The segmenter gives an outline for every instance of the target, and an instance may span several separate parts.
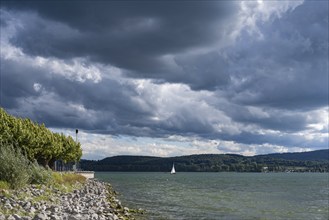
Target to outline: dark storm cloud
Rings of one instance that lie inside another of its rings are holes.
[[[17,101],[20,98],[31,97],[35,97],[39,94],[33,89],[34,82],[35,84],[40,78],[40,73],[30,75],[32,71],[34,74],[35,70],[27,65],[23,69],[21,65],[18,65],[14,62],[8,61],[1,58],[0,62],[1,64],[0,68],[1,74],[1,105],[6,108],[15,108],[19,107]]]
[[[180,66],[183,70],[183,72],[187,73],[188,77],[184,74],[178,74],[175,76],[177,82],[184,82],[190,86],[194,90],[214,90],[218,89],[222,87],[226,87],[230,81],[229,70],[229,63],[222,57],[218,53],[212,52],[208,52],[210,53],[200,55],[190,56],[177,56],[175,60],[176,64]]]
[[[1,77],[4,83],[1,89],[1,106],[6,108],[12,114],[23,117],[27,117],[53,128],[68,128],[73,129],[77,127],[92,133],[120,135],[145,136],[161,137],[173,134],[189,135],[213,131],[212,126],[201,117],[195,117],[193,109],[188,105],[184,107],[182,111],[177,112],[169,119],[165,121],[155,121],[151,119],[157,112],[157,106],[151,102],[151,97],[141,97],[136,90],[136,85],[131,82],[120,82],[113,79],[105,78],[97,83],[91,80],[87,80],[83,82],[72,79],[37,65],[31,67],[29,62],[16,62],[11,60],[1,59],[1,66],[3,69]],[[40,87],[38,91],[34,88],[37,83]]]
[[[230,105],[225,111],[228,116],[238,122],[243,123],[247,125],[252,124],[256,125],[263,129],[268,129],[280,131],[285,132],[295,132],[305,130],[309,122],[307,119],[306,115],[301,112],[295,111],[287,111],[279,110],[268,108],[254,108],[237,105]]]
[[[155,1],[144,1],[136,3],[129,1],[57,1],[45,2],[41,1],[15,2],[6,1],[2,4],[1,25],[2,30],[8,30],[13,21],[18,21],[8,42],[3,43],[22,49],[24,55],[34,62],[36,56],[62,62],[59,69],[65,64],[72,65],[75,59],[81,59],[87,68],[94,65],[100,68],[100,80],[81,78],[80,68],[74,69],[78,76],[71,76],[55,69],[48,69],[26,61],[21,63],[20,58],[1,58],[1,105],[14,114],[28,117],[56,128],[80,128],[93,133],[155,137],[167,137],[171,135],[227,140],[245,144],[272,144],[291,147],[296,146],[326,147],[327,142],[313,139],[309,141],[294,133],[307,131],[309,125],[321,122],[311,111],[328,106],[328,2],[307,2],[278,16],[273,13],[267,21],[256,21],[257,35],[246,27],[238,27],[239,1]],[[143,94],[136,79],[153,79],[150,83],[142,86],[147,92]],[[120,68],[120,74],[116,75],[106,69],[111,66]],[[234,28],[239,28],[237,38],[227,39]],[[171,93],[173,83],[178,83],[178,89]],[[323,127],[322,133],[326,133],[328,128]]]
[[[248,36],[242,35],[240,40],[233,50],[228,51],[232,60],[236,65],[234,68],[236,80],[242,81],[233,90],[231,99],[243,105],[250,105],[267,106],[286,109],[299,109],[308,110],[328,105],[328,2],[314,2],[308,1],[298,7],[293,11],[260,26],[260,30],[263,35],[263,39],[255,41]]]
[[[137,76],[147,75],[156,78],[157,73],[167,71],[166,63],[160,59],[163,55],[183,52],[196,47],[200,47],[217,42],[221,35],[220,29],[224,22],[236,9],[235,5],[227,2],[208,2],[204,3],[193,1],[181,1],[171,2],[165,1],[143,2],[112,2],[98,1],[92,2],[86,1],[54,2],[30,1],[25,4],[4,4],[8,9],[35,12],[43,18],[31,22],[27,21],[22,28],[10,42],[22,48],[27,54],[46,56],[55,56],[60,58],[83,57],[89,57],[94,60],[112,64],[125,69],[136,71]],[[49,29],[49,24],[53,25]]]
[[[77,127],[93,133],[121,135],[144,136],[160,137],[167,136],[174,134],[179,135],[202,135],[215,132],[212,124],[207,118],[210,114],[205,112],[196,116],[195,111],[198,103],[186,103],[169,118],[165,120],[153,120],[159,109],[166,110],[165,106],[158,106],[152,102],[152,97],[143,96],[138,93],[135,84],[131,82],[121,82],[113,79],[105,78],[97,83],[91,80],[87,80],[83,82],[68,78],[60,74],[46,68],[39,67],[38,65],[30,66],[30,62],[16,62],[11,60],[1,59],[1,63],[3,68],[2,77],[4,84],[1,95],[2,99],[1,106],[6,108],[12,114],[30,118],[53,128],[68,128],[73,129]],[[38,91],[34,88],[36,83],[40,86]]]
[[[20,47],[28,54],[46,56],[54,56],[60,58],[87,57],[92,61],[108,63],[127,70],[128,76],[132,77],[160,79],[164,81],[188,84],[194,90],[204,90],[227,89],[231,77],[246,79],[242,86],[234,88],[234,100],[243,104],[264,105],[286,108],[294,108],[323,106],[328,90],[323,79],[326,69],[328,25],[326,2],[306,2],[294,10],[263,24],[257,23],[264,40],[255,40],[254,36],[243,32],[234,45],[225,50],[225,56],[220,54],[216,50],[194,55],[184,55],[185,52],[212,45],[228,35],[223,35],[228,31],[229,19],[234,20],[237,10],[237,3],[221,2],[209,2],[205,3],[188,1],[168,2],[99,2],[55,2],[29,1],[29,3],[9,4],[4,6],[14,10],[36,12],[30,22],[27,18],[23,26],[11,40],[13,44]],[[173,59],[171,64],[165,57],[172,54]]]
[[[4,107],[14,114],[32,118],[32,119],[46,124],[50,127],[69,128],[79,127],[87,130],[108,133],[116,132],[121,133],[129,133],[129,124],[136,124],[142,121],[146,122],[151,115],[151,112],[134,102],[133,98],[137,96],[133,85],[121,83],[110,79],[103,79],[100,83],[90,82],[81,82],[63,77],[57,73],[50,73],[45,69],[30,66],[29,63],[19,63],[9,60],[1,59],[1,78],[2,82],[1,91],[1,106]],[[79,112],[79,106],[85,109]],[[40,88],[35,88],[37,84]]]

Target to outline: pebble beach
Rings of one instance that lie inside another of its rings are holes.
[[[134,213],[142,213],[142,210],[130,210],[129,208],[122,206],[121,202],[116,197],[116,192],[114,191],[109,183],[102,182],[97,180],[89,179],[83,184],[73,188],[76,188],[70,192],[66,192],[50,186],[38,185],[31,185],[19,190],[2,190],[0,193],[0,220],[8,219],[9,220],[49,220],[47,219],[56,220],[64,219],[71,220],[96,219],[102,220],[109,219],[109,220],[124,219],[128,220],[136,218],[132,217]]]

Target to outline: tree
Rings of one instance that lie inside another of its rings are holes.
[[[66,162],[75,162],[81,159],[82,152],[80,143],[75,142],[72,137],[67,137],[63,134],[52,133],[44,124],[38,124],[28,119],[17,118],[6,113],[4,109],[0,108],[0,142],[12,144],[15,148],[19,149],[30,161],[36,161],[45,167],[51,166],[52,168],[55,161],[60,159]]]

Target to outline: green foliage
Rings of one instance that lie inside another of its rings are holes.
[[[0,181],[0,191],[2,189],[6,190],[10,188],[10,186],[8,182],[4,181]]]
[[[38,164],[36,161],[33,163],[28,159],[26,155],[22,154],[19,148],[14,148],[11,144],[0,142],[0,189],[5,189],[9,188],[16,189],[20,188],[28,184],[57,184],[66,185],[70,186],[76,183],[81,183],[85,182],[86,178],[80,175],[72,173],[59,173],[48,170]]]
[[[36,161],[45,167],[50,166],[57,160],[62,160],[66,162],[74,162],[80,160],[82,153],[80,143],[76,143],[73,139],[62,134],[53,133],[42,124],[41,125],[33,122],[29,119],[24,119],[15,117],[8,114],[0,107],[0,141],[4,143],[9,143],[16,147],[14,148],[19,150],[31,161]]]
[[[84,176],[73,173],[66,173],[56,172],[52,172],[52,180],[51,184],[54,185],[52,186],[63,192],[69,192],[73,190],[76,186],[77,183],[85,183],[86,179]]]
[[[31,181],[29,181],[33,184],[46,184],[52,181],[52,174],[51,170],[48,170],[43,167],[39,165],[37,165],[39,164],[35,162],[30,165],[31,173]]]
[[[31,121],[30,119],[24,119],[15,117],[8,114],[0,107],[0,181],[7,182],[11,188],[20,188],[29,183],[38,184],[46,184],[52,181],[51,171],[46,169],[50,164],[51,167],[55,160],[61,160],[68,162],[78,161],[82,155],[80,144],[75,142],[72,138],[61,134],[52,133],[44,124],[40,125]],[[39,166],[39,164],[43,165],[44,167]]]
[[[72,184],[70,185],[77,183],[77,182],[79,183],[83,183],[87,180],[86,179],[84,176],[72,173],[67,173],[62,175],[64,185],[65,184]]]
[[[29,168],[30,166],[30,162],[20,151],[20,149],[16,149],[11,145],[6,143],[0,142],[0,180],[9,183],[10,187],[15,189],[23,186],[30,182],[31,172]]]
[[[52,173],[52,177],[53,183],[57,184],[55,183],[59,184],[63,184],[63,180],[62,176],[63,174],[59,172],[54,172]]]

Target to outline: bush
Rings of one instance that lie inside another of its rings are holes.
[[[23,155],[19,149],[14,149],[13,145],[1,142],[0,143],[0,181],[5,181],[9,184],[11,188],[16,189],[24,186],[25,185],[30,182],[31,173],[30,166],[30,161]]]
[[[5,143],[0,141],[0,188],[5,188],[9,186],[14,189],[20,188],[30,183],[35,184],[50,184],[54,183],[57,184],[72,185],[78,182],[81,183],[85,182],[86,178],[80,175],[72,173],[58,173],[48,170],[41,166],[35,161],[34,163],[30,162],[27,157],[23,155],[19,149],[15,149],[12,144]]]
[[[9,182],[4,181],[0,181],[0,191],[2,189],[6,190],[10,188],[9,184],[7,183]]]
[[[30,165],[31,172],[31,176],[30,183],[35,184],[45,184],[49,183],[52,179],[52,171],[48,170],[41,166],[36,162],[34,162],[34,163]]]

